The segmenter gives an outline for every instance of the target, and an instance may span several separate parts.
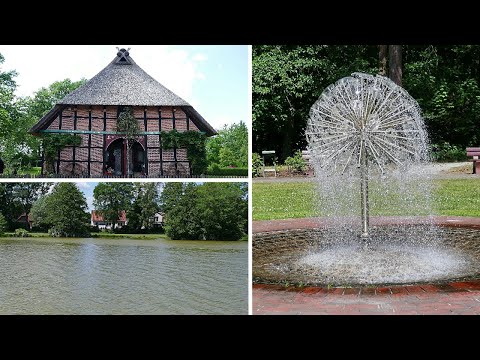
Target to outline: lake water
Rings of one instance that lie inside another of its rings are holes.
[[[248,314],[248,245],[246,241],[234,242],[147,240],[89,239],[16,239],[0,238],[0,314]]]

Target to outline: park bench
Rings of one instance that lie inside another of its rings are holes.
[[[471,173],[475,174],[480,175],[480,158],[479,160],[480,154],[480,147],[470,147],[466,149],[467,155],[467,157],[472,157],[471,161],[473,162],[473,172]]]
[[[311,160],[311,154],[309,150],[302,150],[302,159],[306,162],[307,168],[306,167],[305,175],[311,176],[312,174],[313,176],[313,166]]]

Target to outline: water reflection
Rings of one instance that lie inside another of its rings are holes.
[[[190,241],[184,242],[160,240],[151,241],[88,239],[73,239],[22,240],[0,239],[0,314],[248,314],[248,259],[247,242],[206,242]]]

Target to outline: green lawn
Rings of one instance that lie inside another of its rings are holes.
[[[161,238],[170,239],[164,234],[121,234],[107,233],[100,232],[98,233],[92,233],[90,237],[97,238],[103,238],[122,239],[122,238],[138,240],[152,240]],[[30,237],[42,238],[46,238],[50,237],[48,233],[30,232]],[[13,237],[15,236],[13,232],[6,232],[4,235],[8,237]]]
[[[253,220],[264,220],[309,217],[319,215],[314,212],[315,185],[313,182],[300,182],[284,183],[280,182],[262,183],[254,183],[252,190],[253,212]],[[471,216],[480,217],[480,179],[448,179],[434,180],[433,203],[434,212],[439,215]],[[396,199],[385,196],[375,196],[372,190],[372,199],[378,206],[372,210],[372,215],[424,215],[427,213],[420,211],[414,214],[400,214],[397,206],[395,206]]]

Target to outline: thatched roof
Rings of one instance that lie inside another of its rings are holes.
[[[68,105],[115,105],[138,106],[172,106],[181,107],[192,119],[200,130],[205,131],[209,136],[217,133],[206,121],[190,104],[155,80],[135,63],[127,50],[121,48],[113,60],[102,70],[90,80],[60,100],[53,109],[42,118],[30,131],[36,133],[50,124],[61,109]]]

